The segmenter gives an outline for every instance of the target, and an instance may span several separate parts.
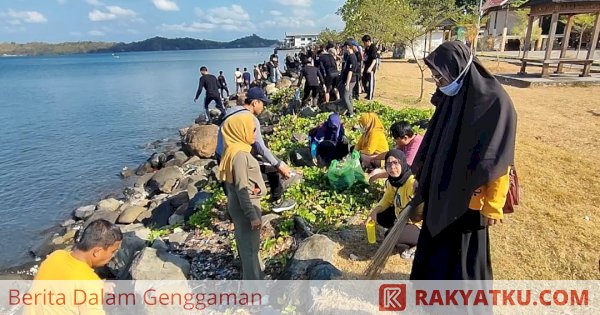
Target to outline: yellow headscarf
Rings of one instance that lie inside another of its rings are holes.
[[[221,127],[221,131],[223,138],[224,150],[218,170],[219,171],[218,175],[220,180],[233,183],[233,159],[238,152],[251,152],[251,146],[255,140],[255,127],[254,118],[252,114],[249,112],[236,114],[225,120]]]
[[[387,142],[383,125],[378,117],[375,113],[363,113],[359,119],[359,125],[365,129],[364,134],[359,139],[355,148],[362,153],[369,155],[378,154],[389,151],[389,146]]]

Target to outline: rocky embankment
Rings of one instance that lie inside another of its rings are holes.
[[[158,145],[158,151],[134,170],[124,168],[120,175],[134,183],[122,191],[122,197],[104,199],[95,204],[81,206],[73,211],[72,218],[50,232],[44,241],[30,250],[36,259],[36,263],[12,272],[12,277],[30,278],[35,275],[39,263],[54,250],[71,248],[79,233],[93,220],[102,219],[118,224],[124,234],[124,240],[116,256],[106,267],[98,271],[104,278],[145,280],[226,279],[240,279],[240,264],[235,248],[232,224],[225,213],[226,205],[222,200],[205,209],[215,192],[217,163],[213,158],[216,148],[218,125],[205,123],[199,119],[194,125],[180,130],[180,139],[167,145]],[[324,235],[313,234],[300,217],[293,217],[293,227],[283,232],[281,217],[275,214],[266,214],[263,219],[261,256],[266,263],[265,270],[268,279],[335,279],[341,277],[341,272],[332,265],[336,244]],[[261,118],[263,131],[268,133],[278,121],[277,115],[266,112]],[[206,213],[206,224],[202,227],[189,223],[190,217],[202,208]],[[290,87],[295,79],[288,76],[277,85],[269,85],[266,89],[269,95],[280,89]],[[233,99],[229,105],[235,105]]]

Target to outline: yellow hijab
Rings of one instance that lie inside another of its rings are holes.
[[[218,176],[221,181],[233,183],[233,159],[238,152],[251,152],[251,146],[255,140],[255,128],[254,117],[249,111],[248,113],[239,113],[227,118],[221,127],[221,131],[223,138],[224,150],[218,170],[219,171]]]
[[[369,155],[378,154],[389,151],[389,146],[385,134],[384,128],[378,116],[374,113],[363,113],[359,119],[359,125],[365,129],[364,134],[359,139],[355,148],[362,153]]]

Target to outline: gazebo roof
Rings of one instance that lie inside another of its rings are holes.
[[[531,0],[520,6],[523,7],[529,7],[548,4],[555,4],[568,3],[595,2],[600,4],[600,0]]]

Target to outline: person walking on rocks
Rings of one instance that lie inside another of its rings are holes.
[[[234,81],[236,85],[236,94],[243,90],[243,75],[239,68],[236,68],[236,70],[234,73]]]
[[[263,274],[259,260],[260,234],[262,224],[261,217],[260,200],[266,192],[266,187],[261,174],[258,162],[250,153],[255,140],[255,130],[254,117],[250,112],[246,111],[233,116],[224,121],[221,127],[221,132],[223,136],[224,150],[218,169],[219,179],[225,183],[227,191],[227,208],[233,222],[236,243],[239,256],[242,263],[242,280],[263,280]]]
[[[316,107],[318,101],[319,93],[319,87],[321,86],[326,92],[325,81],[321,73],[318,68],[313,65],[313,60],[309,57],[306,63],[300,73],[298,81],[297,87],[300,88],[304,77],[306,80],[304,88],[302,100],[303,106],[310,97],[310,106]]]
[[[205,88],[206,94],[204,104],[206,123],[210,123],[209,109],[208,109],[211,102],[215,102],[217,107],[221,112],[221,118],[225,116],[226,110],[222,102],[219,90],[219,84],[217,79],[213,74],[209,74],[208,70],[206,66],[202,66],[200,69],[201,76],[199,82],[199,84],[194,100],[195,103]]]
[[[218,80],[220,93],[221,97],[226,97],[223,95],[223,91],[225,91],[227,93],[227,97],[231,96],[230,95],[227,85],[226,79],[225,78],[223,74],[223,71],[219,71],[219,75]]]
[[[259,119],[256,116],[260,115],[264,109],[264,105],[272,102],[265,96],[263,89],[259,87],[254,87],[249,89],[245,96],[242,93],[237,96],[244,99],[240,105],[230,108],[223,120],[224,123],[231,118],[249,112],[254,115],[253,121],[255,137],[255,141],[252,146],[252,151],[259,161],[261,173],[265,175],[269,183],[271,196],[272,208],[274,212],[279,213],[294,208],[296,204],[293,199],[284,199],[283,196],[284,191],[283,180],[291,177],[291,169],[283,162],[276,158],[266,145],[262,136]],[[225,148],[224,142],[223,125],[218,134],[216,154],[219,159],[223,156]]]

